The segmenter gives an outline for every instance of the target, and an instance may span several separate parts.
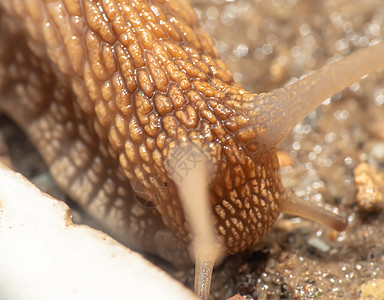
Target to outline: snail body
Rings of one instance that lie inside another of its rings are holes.
[[[254,245],[271,227],[281,212],[293,213],[313,219],[339,230],[345,230],[346,220],[288,197],[280,180],[276,144],[303,118],[325,99],[367,73],[384,66],[384,58],[376,59],[384,49],[383,43],[364,49],[342,60],[326,66],[288,87],[265,94],[250,94],[234,83],[230,72],[221,61],[210,37],[201,29],[197,17],[186,0],[133,1],[113,0],[108,1],[72,0],[53,1],[43,0],[1,0],[0,5],[0,38],[8,42],[0,50],[0,109],[11,117],[25,130],[44,158],[59,186],[118,239],[136,249],[155,253],[180,266],[191,260],[189,247],[193,248],[192,258],[198,265],[207,260],[212,268],[217,256],[236,253]],[[202,238],[183,202],[192,193],[184,193],[186,182],[197,190],[208,190],[200,197],[212,209],[205,218],[214,226],[208,230],[216,246],[206,251],[198,249]],[[195,288],[202,297],[208,297],[210,278]],[[195,178],[197,169],[206,174],[208,186]]]
[[[220,222],[219,229],[226,237],[228,253],[236,253],[255,243],[273,224],[278,215],[280,198],[283,192],[278,173],[276,149],[263,150],[264,145],[248,144],[253,148],[249,152],[239,146],[236,135],[241,136],[244,146],[254,135],[248,134],[243,113],[235,111],[243,96],[251,99],[252,95],[233,85],[231,74],[219,59],[212,42],[201,29],[190,6],[186,14],[177,0],[168,4],[153,3],[151,7],[140,1],[127,4],[120,15],[108,17],[115,20],[127,19],[138,23],[135,35],[135,46],[126,41],[128,28],[117,28],[122,21],[104,25],[91,23],[89,19],[101,19],[101,13],[107,17],[103,2],[84,1],[63,3],[60,10],[55,2],[35,1],[31,9],[39,22],[26,29],[33,34],[22,39],[27,43],[13,48],[13,58],[3,59],[12,62],[20,56],[31,61],[22,63],[31,67],[23,80],[31,83],[27,89],[45,90],[47,86],[55,86],[41,100],[41,95],[20,97],[21,104],[10,97],[2,97],[2,109],[13,117],[27,131],[47,162],[60,187],[85,207],[88,212],[103,223],[124,241],[132,244],[132,238],[125,228],[137,228],[134,237],[153,229],[160,232],[143,239],[147,245],[133,244],[145,250],[152,250],[156,247],[155,236],[166,236],[168,232],[184,243],[188,243],[188,233],[176,188],[168,174],[164,162],[173,141],[189,142],[206,151],[215,161],[216,177],[212,186],[211,202],[215,208],[215,219]],[[139,15],[148,15],[147,19],[173,19],[166,15],[167,10],[179,19],[163,26],[154,23],[152,33],[139,23]],[[142,219],[153,220],[141,228],[136,225],[142,222],[131,215],[134,210],[150,215]],[[228,234],[225,221],[230,215],[242,217],[230,225],[235,232]],[[56,64],[53,71],[50,60],[43,65],[33,66],[33,61],[39,61],[48,56]],[[17,12],[12,3],[5,1],[5,11],[13,17]],[[156,209],[143,208],[134,190],[141,193],[144,203]],[[247,203],[236,203],[240,194],[247,195]],[[237,232],[246,227],[249,233],[241,239]],[[46,138],[35,133],[46,131],[47,127],[52,129]],[[70,19],[82,14],[86,17],[71,24]],[[71,40],[73,44],[59,47],[61,40]],[[117,29],[122,32],[117,40],[113,34]],[[28,16],[28,5],[24,4],[25,11],[19,12]],[[8,79],[16,85],[23,79]],[[261,201],[261,192],[269,199]],[[41,74],[51,68],[51,75]],[[170,251],[168,259],[174,256],[174,250]],[[59,101],[51,102],[55,97],[61,97]],[[33,82],[36,78],[42,78],[41,82]],[[12,30],[25,32],[26,28]],[[84,159],[74,157],[81,153]],[[108,28],[109,32],[96,32]],[[95,49],[102,49],[100,53],[95,53]],[[74,153],[71,159],[66,153]],[[251,221],[251,226],[244,225]]]

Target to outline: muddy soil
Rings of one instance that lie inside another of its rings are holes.
[[[239,293],[249,299],[294,299],[309,298],[324,299],[337,298],[350,299],[376,297],[382,299],[383,293],[380,289],[384,279],[384,213],[380,211],[366,212],[357,202],[353,170],[362,162],[366,162],[380,173],[384,167],[384,72],[378,72],[368,76],[327,100],[300,124],[296,126],[292,132],[279,146],[288,164],[280,169],[284,185],[296,195],[316,205],[328,205],[349,216],[349,227],[346,232],[338,234],[318,224],[287,216],[282,217],[265,239],[253,249],[244,254],[228,258],[223,265],[214,270],[213,294],[217,300]],[[235,80],[242,84],[248,91],[261,92],[280,87],[325,64],[384,38],[384,2],[371,0],[336,0],[322,1],[289,0],[247,1],[195,0],[195,5],[207,32],[214,38],[223,59],[233,72]],[[382,182],[377,187],[382,194]]]

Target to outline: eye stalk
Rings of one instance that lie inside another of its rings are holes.
[[[249,127],[253,130],[259,144],[270,145],[275,145],[285,137],[297,123],[301,121],[326,99],[357,81],[365,75],[371,72],[379,70],[384,67],[384,42],[360,50],[350,55],[335,62],[329,64],[311,73],[294,83],[283,88],[267,93],[242,95],[236,105],[240,106],[239,111],[249,119]]]

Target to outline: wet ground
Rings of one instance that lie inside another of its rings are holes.
[[[337,234],[320,225],[297,218],[283,217],[263,241],[246,253],[227,258],[214,272],[212,296],[216,299],[224,299],[238,293],[249,299],[359,299],[374,299],[370,292],[376,293],[377,299],[382,299],[384,294],[379,289],[384,283],[384,213],[380,211],[364,212],[362,206],[357,203],[354,169],[362,162],[367,162],[370,168],[376,168],[380,174],[384,167],[384,73],[377,73],[369,76],[329,99],[296,128],[279,146],[285,158],[285,166],[281,170],[284,186],[295,194],[317,205],[329,205],[349,216],[350,226],[345,233]],[[384,38],[384,2],[380,0],[258,0],[223,1],[193,0],[207,32],[213,36],[223,59],[233,72],[235,79],[249,91],[256,92],[269,91],[322,66],[332,59],[343,56]],[[47,190],[63,200],[64,195],[51,186],[46,170],[37,163],[37,155],[20,135],[16,128],[1,117],[0,128],[5,134],[16,168],[31,177]],[[192,287],[192,272],[179,271],[173,274]],[[378,181],[377,188],[380,194],[382,187]]]
[[[338,211],[349,216],[350,225],[346,233],[338,234],[314,223],[296,218],[283,217],[260,245],[256,246],[257,251],[229,258],[224,264],[215,270],[213,293],[218,300],[239,293],[250,299],[290,299],[303,298],[329,299],[334,298],[353,299],[362,298],[383,299],[384,295],[380,289],[384,279],[384,212],[363,212],[364,206],[357,203],[354,170],[361,162],[367,162],[370,168],[376,168],[380,174],[384,167],[384,73],[377,73],[369,76],[329,99],[295,129],[279,146],[284,155],[288,165],[282,168],[281,172],[285,187],[295,194],[317,205],[329,205],[337,207]],[[384,2],[371,0],[355,1],[346,0],[316,1],[277,0],[261,1],[211,1],[195,0],[196,6],[205,28],[215,39],[223,59],[234,73],[234,77],[249,91],[256,92],[269,91],[322,66],[333,59],[343,56],[384,38]],[[382,195],[382,180],[376,187]]]

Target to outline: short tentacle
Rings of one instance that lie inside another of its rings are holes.
[[[346,217],[336,214],[324,208],[313,205],[302,199],[295,197],[291,195],[291,196],[281,203],[281,211],[284,213],[290,214],[305,218],[316,222],[331,228],[335,230],[340,232],[346,230],[348,225],[348,221]]]

